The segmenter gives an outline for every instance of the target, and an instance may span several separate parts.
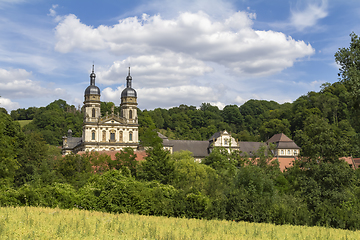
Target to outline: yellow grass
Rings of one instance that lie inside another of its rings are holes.
[[[19,123],[21,127],[23,127],[31,122],[33,120],[18,120]]]
[[[360,231],[350,231],[320,227],[288,226],[290,225],[277,226],[270,224],[259,224],[243,222],[238,223],[229,221],[182,219],[177,218],[155,217],[126,214],[112,214],[77,210],[65,210],[45,208],[27,207],[19,207],[17,208],[0,208],[0,239],[307,239],[311,240],[316,239],[360,239]]]

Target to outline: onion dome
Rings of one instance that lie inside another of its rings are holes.
[[[86,88],[85,93],[85,95],[100,95],[100,89],[96,86],[95,85],[95,80],[96,76],[94,72],[94,66],[93,64],[92,73],[90,75],[90,85]]]
[[[131,87],[132,81],[132,77],[130,75],[130,68],[129,66],[129,70],[127,78],[126,77],[127,83],[127,87],[123,90],[121,94],[121,98],[126,97],[137,97],[137,94],[135,90]]]

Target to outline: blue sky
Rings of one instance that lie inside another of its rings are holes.
[[[56,99],[63,99],[76,106],[82,105],[84,90],[89,84],[89,75],[94,61],[97,84],[101,90],[101,100],[120,104],[120,94],[124,87],[128,68],[130,65],[134,88],[138,91],[138,107],[142,109],[167,108],[184,104],[198,106],[203,102],[208,102],[221,108],[230,104],[240,105],[250,99],[274,100],[280,103],[291,102],[310,91],[319,91],[322,83],[338,81],[338,68],[334,60],[334,53],[340,48],[349,46],[351,31],[360,34],[360,1],[294,0],[251,0],[234,1],[218,0],[186,0],[126,1],[106,0],[102,1],[0,0],[0,106],[10,111],[14,109],[45,106]]]

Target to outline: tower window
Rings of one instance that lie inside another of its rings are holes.
[[[95,131],[92,131],[92,140],[95,140]]]
[[[92,108],[92,117],[95,118],[95,108]]]
[[[132,119],[132,110],[129,110],[129,119]]]
[[[131,131],[129,134],[129,141],[132,141],[133,135]]]

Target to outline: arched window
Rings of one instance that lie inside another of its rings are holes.
[[[92,131],[92,140],[95,140],[95,131]]]
[[[129,119],[132,119],[132,110],[129,110]]]
[[[133,136],[132,132],[131,131],[129,134],[129,141],[134,141],[132,140]]]
[[[95,108],[92,108],[92,117],[95,118]]]

